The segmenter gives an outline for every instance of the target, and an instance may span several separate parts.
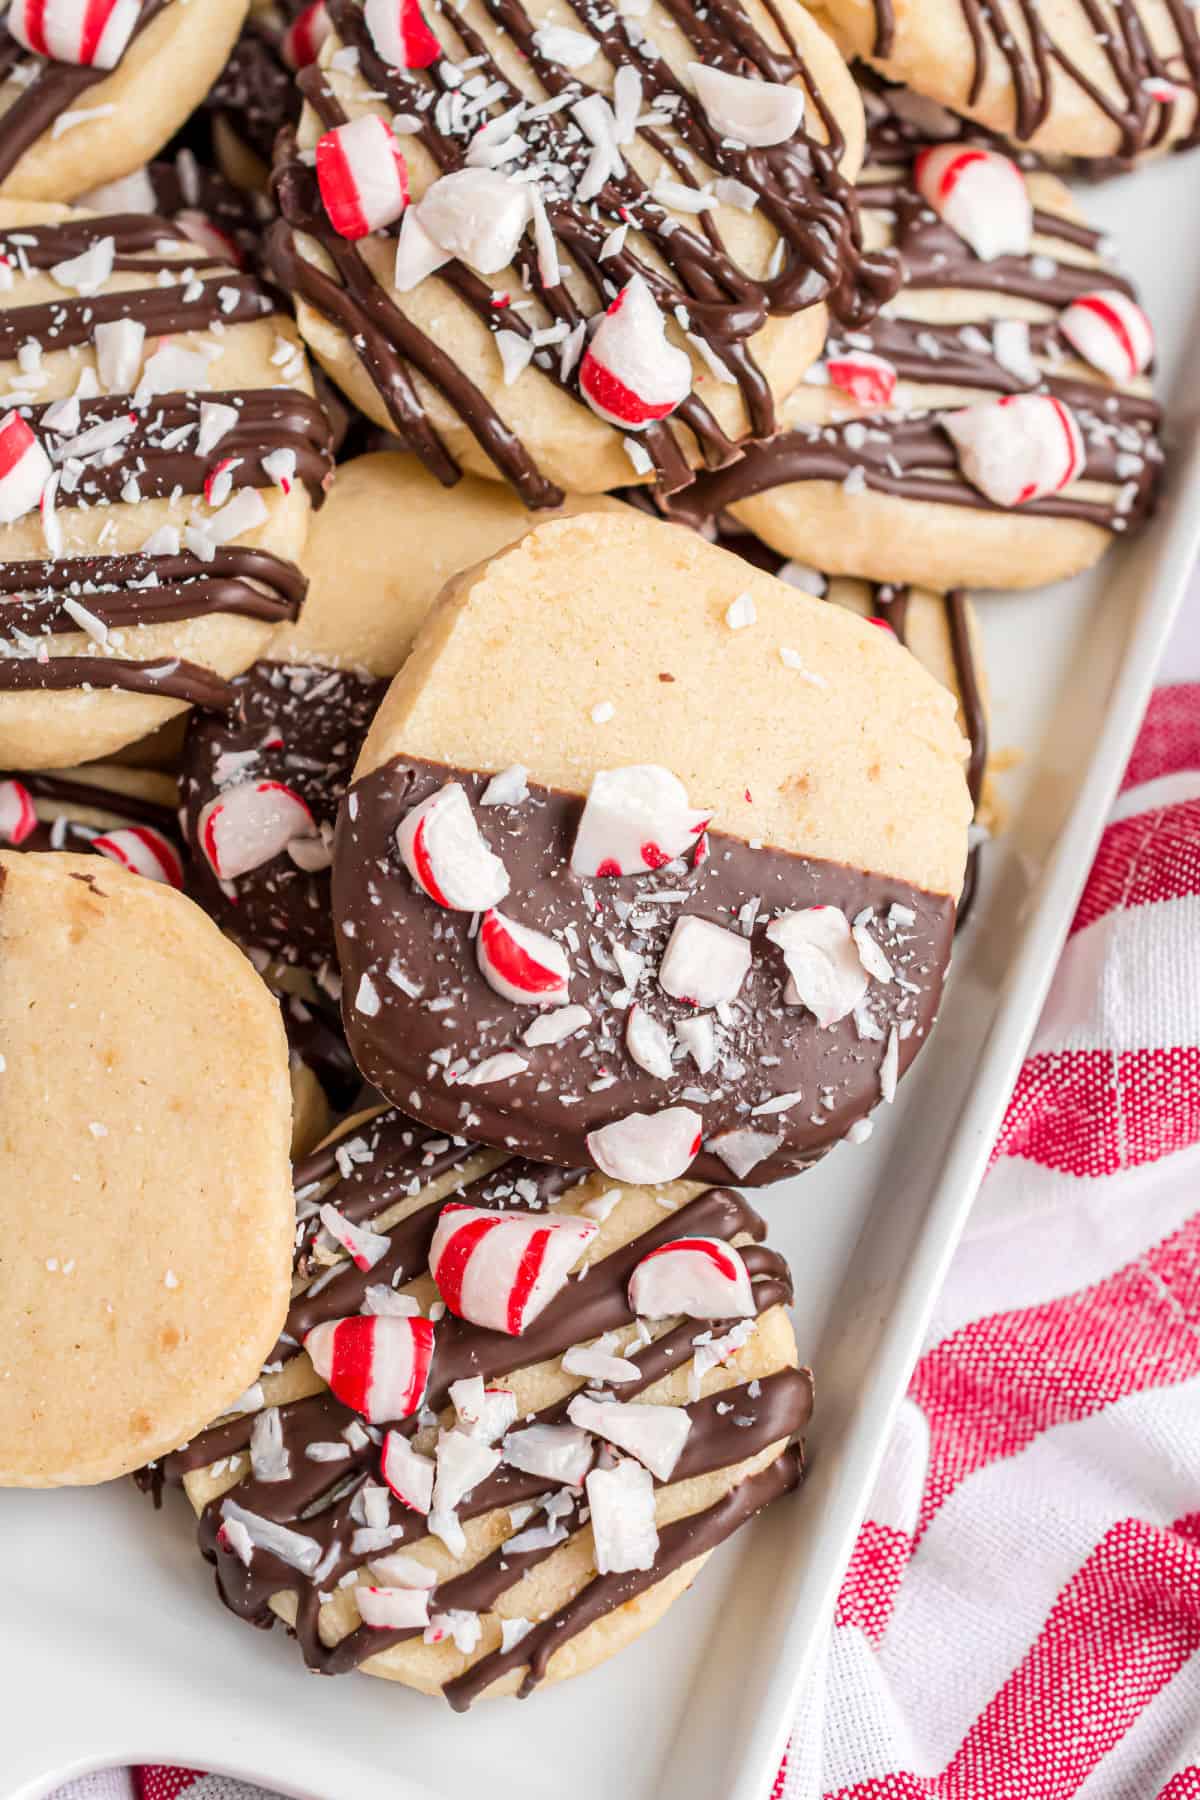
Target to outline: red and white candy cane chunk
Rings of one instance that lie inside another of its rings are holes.
[[[429,1590],[402,1588],[389,1588],[360,1584],[354,1588],[354,1596],[363,1624],[372,1629],[400,1630],[423,1628],[429,1624]]]
[[[698,1237],[675,1240],[654,1249],[638,1263],[630,1280],[628,1294],[630,1307],[640,1318],[659,1319],[680,1315],[701,1319],[745,1318],[755,1316],[756,1307],[749,1273],[737,1249],[718,1239]]]
[[[482,1327],[520,1336],[565,1285],[573,1265],[600,1228],[593,1220],[565,1215],[540,1215],[517,1211],[501,1213],[450,1201],[441,1211],[431,1246],[430,1269],[443,1300],[452,1312]]]
[[[34,801],[27,787],[19,781],[8,779],[0,782],[0,843],[17,847],[37,829],[38,821]]]
[[[409,199],[407,166],[399,142],[387,121],[373,114],[365,114],[322,135],[316,146],[316,169],[321,198],[333,228],[348,240],[358,240],[401,217]]]
[[[667,994],[701,1008],[713,1007],[736,998],[751,967],[751,944],[736,932],[695,915],[684,915],[676,920],[662,958],[658,974],[659,984]]]
[[[636,274],[613,300],[595,332],[579,369],[580,387],[587,402],[601,418],[628,431],[637,431],[673,412],[692,390],[692,365],[687,353],[668,342],[663,316],[644,277]]]
[[[862,407],[885,408],[892,404],[897,383],[897,371],[893,364],[878,355],[860,350],[847,350],[828,358],[825,364],[831,383]]]
[[[489,850],[482,837],[465,792],[459,783],[451,781],[414,807],[402,818],[395,835],[397,849],[414,882],[442,908],[469,912],[484,911],[497,905],[509,893],[510,883],[503,862]]]
[[[596,1165],[612,1179],[647,1185],[674,1180],[684,1174],[699,1150],[704,1126],[701,1116],[689,1107],[677,1106],[654,1113],[633,1113],[596,1129],[586,1136],[587,1149]]]
[[[116,67],[138,25],[141,9],[140,0],[13,0],[6,21],[9,31],[27,50],[56,61],[107,70]]]
[[[1087,362],[1114,381],[1133,380],[1147,369],[1154,355],[1154,338],[1152,325],[1145,312],[1128,296],[1118,290],[1100,290],[1077,297],[1060,317],[1060,329],[1071,345]]]
[[[204,805],[198,819],[198,840],[217,878],[230,881],[257,868],[284,852],[292,841],[317,835],[317,828],[310,809],[298,793],[278,781],[244,782],[225,790]]]
[[[289,68],[297,71],[309,66],[317,60],[321,47],[332,31],[332,25],[324,0],[313,0],[297,17],[284,34],[281,45],[282,58]]]
[[[427,1318],[386,1315],[361,1315],[320,1323],[304,1338],[304,1345],[315,1370],[341,1402],[373,1424],[383,1424],[415,1414],[423,1400],[433,1353],[435,1328]]]
[[[596,772],[580,820],[571,854],[571,869],[579,875],[612,878],[648,872],[660,868],[696,845],[712,818],[711,812],[690,807],[685,786],[673,773],[660,765],[646,764]]]
[[[93,851],[108,857],[130,871],[181,890],[185,881],[182,860],[168,838],[156,829],[146,826],[132,826],[114,829],[91,839],[90,847]]]
[[[380,1470],[383,1481],[401,1503],[422,1515],[428,1515],[432,1502],[435,1468],[434,1459],[415,1450],[404,1434],[390,1430],[385,1436],[381,1452]]]
[[[1014,160],[998,152],[958,145],[943,145],[921,151],[913,165],[917,190],[950,229],[963,239],[981,260],[992,260],[1005,255],[1028,255],[1033,240],[1033,209],[1024,176]]]
[[[418,0],[365,0],[364,13],[366,25],[377,53],[388,67],[410,69],[426,69],[442,55],[441,45],[423,17]]]
[[[1062,401],[1050,395],[1016,395],[983,402],[943,415],[940,421],[954,442],[963,475],[998,507],[1015,507],[1065,488],[1083,474],[1087,458],[1080,429],[1072,410]]]
[[[507,918],[493,909],[485,914],[480,926],[476,947],[478,965],[488,983],[498,994],[518,1004],[540,1006],[558,1006],[567,1002],[569,990],[569,965],[565,951],[552,937]]]
[[[0,421],[0,524],[11,524],[38,506],[52,471],[50,460],[40,441],[19,413],[9,412]]]

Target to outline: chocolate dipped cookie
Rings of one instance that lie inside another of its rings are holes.
[[[862,322],[896,283],[892,263],[863,254],[852,182],[861,160],[861,101],[833,44],[796,1],[722,0],[718,7],[654,0],[635,16],[580,1],[556,12],[546,0],[479,0],[420,9],[328,0],[333,32],[299,82],[306,104],[294,142],[280,141],[274,185],[284,218],[270,241],[271,268],[296,299],[299,326],[317,357],[360,409],[407,444],[444,483],[462,468],[507,480],[533,508],[644,478],[683,488],[696,464],[725,465],[743,434],[770,431],[776,408],[820,351],[830,310],[845,323]]]
[[[949,952],[971,813],[953,697],[885,632],[751,568],[696,534],[633,514],[552,522],[448,585],[374,720],[340,817],[334,855],[334,911],[348,1041],[367,1080],[429,1124],[570,1167],[593,1162],[616,1179],[773,1179],[812,1162],[891,1094],[933,1024]]]
[[[478,1698],[529,1692],[594,1667],[656,1623],[717,1545],[799,1482],[813,1388],[786,1315],[791,1277],[752,1206],[730,1190],[683,1182],[643,1190],[504,1157],[423,1129],[390,1108],[354,1117],[296,1170],[297,1276],[285,1330],[243,1405],[142,1476],[147,1485],[183,1484],[199,1516],[199,1541],[227,1607],[253,1624],[287,1623],[309,1668],[333,1675],[356,1669],[445,1697],[459,1711]]]

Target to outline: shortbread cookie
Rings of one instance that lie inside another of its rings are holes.
[[[161,771],[110,764],[93,764],[71,769],[0,774],[0,848],[25,851],[92,852],[151,879],[182,889],[184,877],[175,780]]]
[[[1091,158],[1132,157],[1140,153],[1193,144],[1197,134],[1197,93],[1200,88],[1200,31],[1193,7],[1168,0],[892,0],[820,0],[816,8],[849,55],[865,58],[885,76],[1048,155]]]
[[[452,574],[509,544],[532,526],[533,517],[509,489],[471,476],[447,490],[412,456],[380,452],[344,464],[313,526],[303,560],[309,589],[299,621],[279,629],[262,660],[232,684],[236,701],[229,713],[195,713],[181,762],[185,826],[192,853],[192,891],[209,913],[248,948],[310,971],[324,987],[333,949],[328,867],[334,820],[373,714],[442,586]],[[622,510],[618,501],[596,496],[569,501],[561,511]],[[230,815],[219,812],[222,801],[237,811],[232,857],[222,850]]]
[[[202,100],[227,59],[247,10],[247,0],[53,0],[13,0],[0,31],[0,195],[9,200],[69,201],[97,184],[127,175],[154,156]]]
[[[0,650],[0,762],[13,767],[66,766],[107,756],[191,705],[224,707],[230,700],[229,678],[253,662],[279,622],[295,615],[305,587],[295,560],[303,548],[310,508],[328,470],[327,429],[291,326],[259,283],[202,251],[178,229],[149,214],[91,215],[11,202],[0,205],[0,249],[13,272],[0,297],[0,360],[9,409],[0,420]]]
[[[616,1179],[773,1178],[815,1160],[893,1089],[933,1023],[949,951],[971,812],[952,697],[883,631],[785,586],[688,532],[632,514],[553,521],[447,586],[375,719],[339,822],[334,861],[334,905],[348,1042],[366,1078],[428,1123],[575,1168],[592,1160]]]
[[[1107,263],[1102,237],[1088,228],[1068,191],[1048,172],[1023,171],[995,150],[956,144],[931,149],[868,94],[875,120],[860,195],[869,242],[896,245],[905,269],[905,287],[871,326],[831,337],[822,362],[784,405],[784,431],[752,447],[737,465],[704,478],[679,501],[693,518],[728,511],[778,551],[833,572],[931,586],[1031,587],[1076,574],[1147,516],[1160,470],[1159,414],[1146,373],[1153,340],[1130,283]]]
[[[146,1474],[148,1483],[183,1483],[200,1517],[199,1540],[228,1607],[256,1625],[286,1621],[309,1667],[330,1674],[356,1669],[443,1696],[460,1711],[478,1698],[518,1693],[586,1671],[636,1638],[689,1586],[711,1549],[799,1480],[812,1392],[785,1310],[792,1288],[784,1260],[762,1244],[765,1224],[738,1194],[686,1183],[640,1190],[501,1157],[425,1131],[391,1109],[348,1121],[339,1136],[297,1169],[297,1284],[285,1332],[244,1406]]]
[[[861,101],[833,44],[794,0],[721,0],[716,10],[648,4],[637,16],[556,7],[546,0],[501,12],[480,2],[361,9],[356,0],[328,0],[334,33],[299,82],[307,103],[293,150],[280,156],[275,185],[284,218],[268,249],[277,278],[296,295],[299,326],[319,359],[365,413],[396,433],[448,484],[461,466],[509,481],[531,507],[653,476],[678,490],[699,461],[718,466],[736,455],[734,439],[770,428],[775,407],[821,350],[828,304],[847,322],[860,322],[895,285],[893,265],[860,254],[852,181],[861,160]]]
[[[0,1051],[4,1059],[0,1189],[5,1195],[5,1248],[0,1263],[0,1310],[6,1322],[0,1366],[0,1485],[46,1486],[104,1481],[178,1445],[246,1388],[273,1342],[286,1310],[292,1222],[288,1159],[289,1105],[286,1046],[276,1006],[245,960],[182,894],[89,855],[0,853]]]

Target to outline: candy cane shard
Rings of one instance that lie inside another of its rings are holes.
[[[128,870],[177,889],[183,889],[184,871],[181,857],[164,834],[149,826],[132,826],[113,829],[93,838],[90,843],[91,850],[109,858]]]
[[[49,457],[27,422],[17,412],[8,412],[0,421],[0,524],[11,524],[38,507],[53,470]]]
[[[894,365],[882,357],[862,350],[850,350],[828,357],[825,366],[831,382],[861,406],[869,408],[886,408],[893,403],[897,382],[897,371]]]
[[[633,1113],[586,1134],[588,1152],[600,1170],[614,1179],[646,1186],[676,1179],[686,1171],[700,1148],[703,1132],[702,1116],[688,1107],[676,1106],[653,1113]]]
[[[1029,255],[1033,239],[1033,209],[1025,179],[1015,161],[999,152],[953,144],[921,150],[914,163],[914,180],[919,193],[950,228],[965,241],[981,260],[992,260],[1005,255]]]
[[[448,257],[456,257],[479,274],[492,275],[505,268],[513,259],[530,217],[529,184],[515,182],[500,170],[467,166],[442,176],[430,184],[414,211],[424,233]]]
[[[599,1228],[595,1221],[563,1214],[543,1215],[516,1211],[498,1212],[449,1201],[439,1215],[430,1251],[430,1270],[448,1310],[485,1328],[520,1336],[563,1288],[574,1265]]]
[[[569,993],[569,964],[565,951],[552,937],[508,918],[494,909],[489,909],[482,918],[476,944],[478,966],[491,987],[503,997],[521,1005],[554,1006],[565,1004]]]
[[[315,62],[322,46],[332,31],[332,25],[324,0],[311,0],[286,31],[281,42],[281,55],[286,65],[297,72]]]
[[[598,1436],[634,1456],[661,1481],[669,1481],[691,1431],[691,1418],[685,1407],[611,1400],[599,1400],[583,1395],[575,1395],[568,1406],[568,1416],[573,1424]]]
[[[211,867],[220,880],[232,880],[261,866],[284,852],[295,839],[318,836],[318,829],[307,803],[292,789],[276,780],[240,783],[224,790],[204,805],[198,819],[198,838]]]
[[[511,1390],[501,1387],[484,1388],[482,1376],[461,1378],[450,1385],[449,1396],[455,1410],[459,1429],[490,1444],[505,1434],[516,1420],[517,1404],[515,1395]]]
[[[692,390],[692,364],[687,353],[668,342],[664,318],[644,277],[636,274],[615,297],[594,333],[579,369],[579,384],[585,400],[600,417],[628,431],[639,431],[671,414]]]
[[[625,1043],[630,1057],[644,1071],[657,1079],[669,1080],[674,1071],[671,1050],[671,1038],[665,1027],[639,1003],[630,1007],[626,1020]]]
[[[574,1425],[536,1423],[509,1433],[502,1442],[502,1459],[514,1468],[562,1485],[578,1487],[582,1484],[594,1457],[593,1442],[588,1432]]]
[[[365,0],[364,18],[375,49],[381,60],[391,68],[422,69],[430,67],[442,54],[440,42],[425,20],[418,0]]]
[[[701,1008],[711,1007],[735,999],[751,967],[752,953],[749,941],[733,931],[693,915],[684,915],[676,920],[662,958],[658,974],[659,984],[667,994]]]
[[[649,1252],[637,1265],[630,1280],[628,1292],[630,1307],[638,1316],[655,1320],[680,1315],[701,1319],[745,1318],[755,1316],[756,1306],[750,1277],[739,1251],[721,1240],[698,1237],[674,1240]]]
[[[1086,457],[1082,434],[1074,413],[1064,402],[1051,395],[1008,395],[941,415],[942,425],[954,443],[961,469],[967,480],[997,506],[1009,509],[1064,489],[1084,474]]]
[[[765,936],[782,950],[790,979],[784,993],[785,1005],[804,1005],[813,1013],[819,1026],[826,1028],[851,1013],[867,992],[868,978],[846,916],[836,907],[826,906],[788,911],[768,924]]]
[[[752,148],[768,147],[786,141],[800,129],[805,115],[805,97],[800,88],[769,81],[739,76],[700,62],[691,62],[687,69],[709,125],[718,138],[729,138]]]
[[[25,785],[14,779],[0,780],[0,842],[18,848],[37,828],[38,820],[32,795]]]
[[[385,1436],[381,1451],[380,1468],[381,1477],[389,1489],[402,1504],[423,1515],[428,1514],[432,1503],[435,1468],[433,1458],[415,1451],[407,1437],[397,1431],[388,1431]]]
[[[655,1499],[652,1478],[646,1469],[631,1459],[620,1460],[612,1469],[593,1470],[587,1478],[587,1492],[598,1574],[603,1574],[652,1569],[658,1553],[659,1539],[655,1516]]]
[[[423,1399],[433,1353],[434,1325],[425,1318],[384,1315],[361,1315],[317,1324],[303,1341],[316,1373],[326,1382],[337,1398],[373,1425],[407,1417],[418,1410]]]
[[[481,912],[497,905],[509,893],[510,881],[502,861],[489,850],[480,833],[466,793],[458,782],[450,782],[411,809],[396,828],[395,841],[401,858],[417,885],[437,904],[450,910]]]
[[[372,1629],[400,1630],[423,1628],[429,1624],[429,1591],[361,1584],[355,1587],[354,1596],[363,1624]]]
[[[1077,297],[1060,316],[1059,327],[1064,337],[1085,360],[1113,381],[1132,381],[1147,369],[1153,358],[1155,346],[1153,328],[1145,312],[1130,297],[1118,290],[1099,290]]]
[[[660,868],[696,845],[712,819],[712,811],[690,807],[684,784],[669,770],[654,763],[597,771],[592,781],[571,852],[571,868],[577,875],[607,878],[639,874]]]
[[[140,0],[13,0],[6,21],[9,31],[25,49],[55,61],[106,70],[116,68],[141,18]]]
[[[387,121],[373,114],[364,114],[323,134],[316,146],[316,169],[321,198],[332,227],[344,238],[356,241],[397,220],[407,207],[409,194],[407,165],[398,140]]]

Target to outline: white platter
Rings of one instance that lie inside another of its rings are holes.
[[[158,1515],[125,1483],[86,1493],[0,1494],[0,1800],[36,1800],[66,1776],[127,1760],[168,1760],[254,1778],[307,1800],[541,1800],[569,1791],[573,1800],[765,1800],[934,1298],[974,1195],[1200,542],[1200,357],[1192,350],[1200,317],[1200,152],[1084,195],[1091,217],[1113,233],[1156,321],[1174,448],[1167,501],[1153,529],[1090,577],[1050,593],[989,597],[983,606],[995,744],[1024,751],[1024,767],[1004,781],[1012,826],[988,852],[981,903],[962,940],[938,1031],[867,1147],[838,1149],[818,1169],[763,1196],[772,1238],[796,1271],[798,1339],[818,1378],[809,1483],[718,1552],[702,1580],[654,1632],[590,1677],[517,1703],[483,1704],[467,1717],[379,1681],[306,1677],[284,1633],[252,1633],[223,1610],[193,1545],[191,1514],[177,1494]]]

